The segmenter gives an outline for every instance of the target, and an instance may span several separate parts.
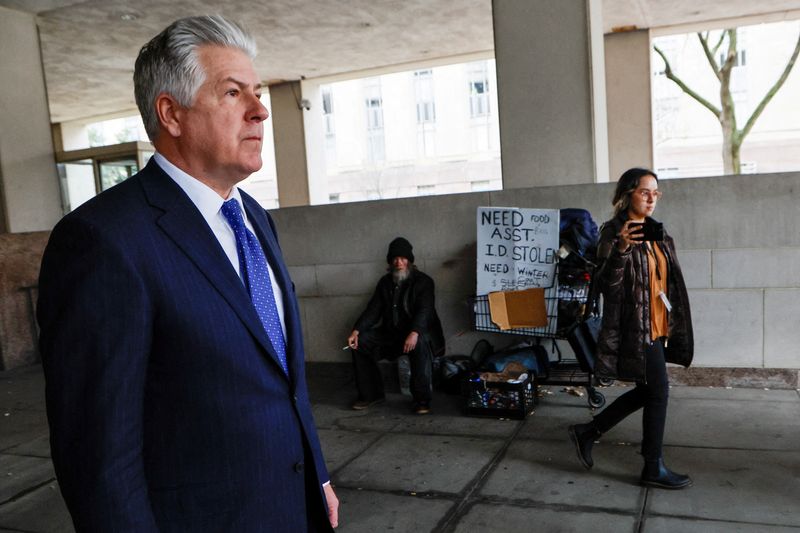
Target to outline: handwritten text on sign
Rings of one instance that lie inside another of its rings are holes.
[[[504,208],[479,207],[477,211],[477,294],[482,295],[496,291],[520,290],[535,287],[552,287],[555,277],[556,252],[559,246],[559,211],[546,209]]]

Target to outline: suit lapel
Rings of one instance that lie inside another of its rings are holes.
[[[251,333],[280,369],[280,363],[245,288],[219,243],[203,217],[191,201],[180,188],[152,159],[142,172],[142,184],[149,202],[165,212],[156,222],[176,245],[196,266],[229,304]]]

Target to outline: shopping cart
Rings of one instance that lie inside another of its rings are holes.
[[[568,386],[575,385],[585,387],[589,407],[600,408],[605,404],[606,400],[603,394],[595,388],[595,384],[605,384],[598,381],[592,371],[585,371],[581,368],[591,368],[587,361],[582,365],[577,359],[564,357],[556,341],[567,338],[567,332],[580,314],[589,292],[589,284],[586,280],[577,284],[560,286],[556,283],[543,291],[547,316],[547,325],[533,328],[516,328],[502,330],[492,322],[489,303],[487,295],[475,296],[468,298],[472,322],[471,326],[474,330],[529,337],[540,345],[544,339],[551,339],[553,350],[557,355],[557,360],[551,362],[547,375],[538,377],[538,384],[563,385]]]

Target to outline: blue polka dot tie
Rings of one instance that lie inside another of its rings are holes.
[[[221,211],[233,230],[236,241],[241,276],[249,292],[253,303],[259,317],[276,352],[284,371],[288,374],[285,341],[278,313],[265,255],[256,237],[245,225],[239,203],[235,198],[224,202]]]

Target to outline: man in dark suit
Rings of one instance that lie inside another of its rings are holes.
[[[338,524],[338,502],[329,482],[311,412],[304,373],[304,350],[297,302],[269,214],[235,185],[260,167],[263,125],[269,114],[259,100],[261,85],[253,67],[254,41],[239,26],[220,17],[194,17],[176,21],[141,49],[133,76],[137,103],[157,153],[140,173],[74,210],[54,228],[42,262],[38,311],[53,462],[62,493],[78,531],[195,532],[272,532],[329,531]]]
[[[401,354],[408,354],[411,373],[411,392],[414,399],[414,411],[418,414],[428,414],[430,410],[432,383],[432,358],[444,351],[444,339],[441,324],[435,309],[434,281],[414,266],[413,248],[409,241],[400,236],[390,243],[386,259],[389,264],[389,272],[380,279],[374,293],[365,310],[357,320],[347,341],[352,351],[358,396],[352,407],[356,410],[362,410],[384,400],[383,380],[376,362],[383,358],[394,359]]]

